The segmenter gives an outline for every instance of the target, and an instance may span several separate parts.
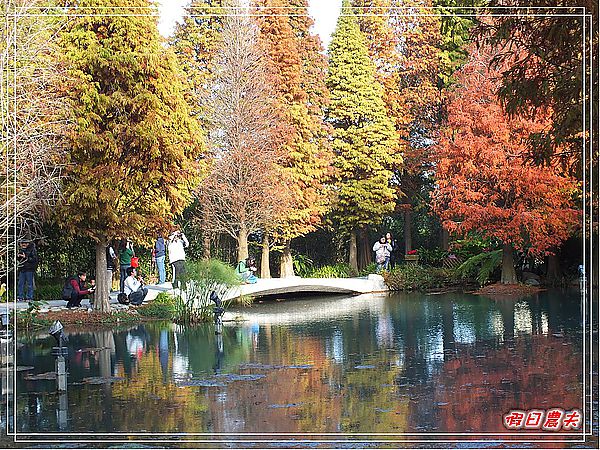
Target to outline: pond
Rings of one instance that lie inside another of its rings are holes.
[[[189,328],[157,322],[118,329],[69,332],[68,394],[57,396],[54,379],[43,379],[46,373],[54,371],[53,339],[44,335],[19,338],[17,366],[34,368],[17,372],[15,429],[19,433],[91,432],[126,433],[224,433],[241,436],[245,433],[415,433],[447,433],[451,436],[472,433],[505,433],[502,416],[514,409],[582,408],[582,354],[581,299],[578,291],[550,291],[519,300],[496,300],[460,293],[436,295],[403,294],[350,297],[316,297],[267,301],[239,311],[247,321],[226,324],[221,340],[210,324]]]

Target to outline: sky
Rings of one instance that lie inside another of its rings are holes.
[[[309,0],[309,12],[315,21],[314,32],[320,36],[325,48],[329,43],[331,34],[334,30],[341,6],[343,0]],[[158,0],[160,16],[159,29],[162,35],[166,37],[171,34],[177,21],[181,19],[185,7],[191,0]]]

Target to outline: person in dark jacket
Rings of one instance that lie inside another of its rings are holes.
[[[113,274],[116,268],[115,260],[117,259],[116,254],[110,242],[106,248],[107,270],[108,278],[110,286],[108,291],[112,291]]]
[[[67,308],[80,307],[81,305],[81,300],[86,296],[95,293],[95,280],[91,280],[89,288],[86,283],[87,273],[84,271],[79,271],[77,277],[68,278],[63,289],[63,299],[67,301]]]
[[[18,280],[17,293],[18,301],[32,301],[34,294],[34,274],[37,268],[38,262],[38,257],[35,244],[31,241],[24,240],[20,242],[20,248],[17,256],[18,262]]]
[[[124,292],[124,284],[127,277],[126,271],[131,265],[131,260],[135,255],[132,242],[128,239],[122,239],[119,246],[119,251],[120,275],[120,292]]]
[[[155,246],[155,258],[156,264],[158,271],[158,284],[163,284],[166,280],[165,262],[166,252],[165,241],[162,235],[159,234],[156,241]]]
[[[389,260],[387,266],[388,266],[388,270],[393,268],[396,266],[398,259],[398,245],[397,241],[392,235],[389,231],[386,234],[386,242],[391,245],[391,248]]]

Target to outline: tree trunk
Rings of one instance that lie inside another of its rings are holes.
[[[106,253],[106,248],[108,244],[106,237],[102,237],[96,244],[95,250],[96,254],[96,292],[93,294],[94,298],[94,309],[101,312],[109,312],[111,308],[110,305],[110,298],[109,294],[112,281],[108,275]]]
[[[291,253],[290,240],[286,240],[281,258],[280,267],[280,277],[282,278],[293,277],[294,275],[293,259]]]
[[[203,246],[202,259],[207,260],[211,259],[211,238],[210,234],[206,231],[204,231],[203,234]]]
[[[449,247],[449,233],[447,229],[443,227],[442,226],[441,235],[441,247],[443,251],[448,251]]]
[[[513,249],[511,244],[505,243],[503,247],[502,265],[501,284],[516,284],[517,282],[516,273],[514,263]]]
[[[238,262],[244,260],[248,259],[248,235],[246,227],[242,227],[238,234],[238,259],[237,257]]]
[[[369,234],[367,229],[360,229],[360,241],[358,259],[358,266],[360,270],[364,269],[366,267],[371,263],[372,259],[371,254],[372,256],[371,244],[369,241]]]
[[[556,255],[549,255],[547,261],[546,282],[552,285],[554,285],[560,282],[561,276],[560,277],[559,260]]]
[[[405,254],[412,250],[412,212],[410,208],[407,208],[404,212],[404,232],[405,250]]]
[[[356,231],[352,230],[350,234],[349,255],[349,264],[352,270],[358,273],[357,249],[357,240]]]
[[[270,267],[270,249],[269,236],[265,233],[262,245],[261,266],[260,277],[264,279],[271,278]]]

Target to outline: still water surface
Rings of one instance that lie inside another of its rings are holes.
[[[55,380],[26,379],[54,370],[53,340],[44,336],[21,338],[17,364],[35,369],[17,373],[16,431],[23,433],[32,432],[240,432],[503,432],[502,415],[513,409],[582,408],[582,345],[580,299],[578,292],[545,292],[520,300],[495,300],[464,294],[425,295],[417,294],[299,299],[264,303],[240,311],[249,320],[226,326],[220,343],[210,324],[187,329],[168,323],[154,323],[113,330],[69,332],[68,396],[61,398],[55,393]]]

